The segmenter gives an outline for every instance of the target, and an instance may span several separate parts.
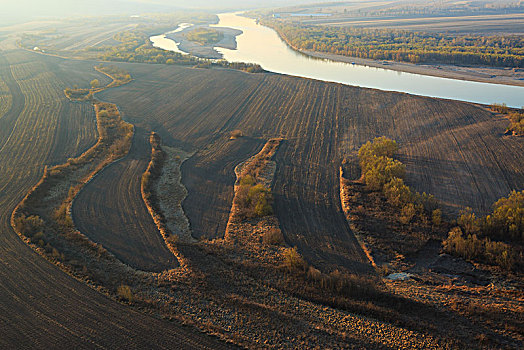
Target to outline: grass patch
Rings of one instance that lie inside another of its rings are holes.
[[[192,30],[185,34],[186,38],[191,41],[196,42],[202,45],[209,45],[216,44],[224,38],[224,34],[216,30],[209,28],[198,28],[193,30]]]

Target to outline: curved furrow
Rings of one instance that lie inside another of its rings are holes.
[[[178,266],[175,256],[170,252],[151,217],[142,199],[140,189],[142,176],[150,160],[150,146],[147,140],[147,135],[141,130],[137,130],[128,156],[110,165],[103,170],[91,181],[85,186],[75,199],[72,210],[75,225],[79,230],[93,241],[101,244],[123,262],[139,270],[159,272]]]

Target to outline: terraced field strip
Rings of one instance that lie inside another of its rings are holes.
[[[71,81],[89,81],[95,78],[104,78],[92,70],[92,63],[65,61],[17,50],[0,53],[0,69],[2,73],[13,70],[16,74],[8,84],[19,113],[13,113],[12,119],[0,118],[0,130],[8,130],[12,137],[2,140],[0,156],[0,348],[17,348],[50,349],[59,345],[65,348],[187,348],[227,348],[223,344],[188,327],[182,327],[176,323],[162,321],[135,311],[112,300],[70,277],[34,253],[13,231],[9,222],[11,213],[26,193],[41,177],[44,166],[52,162],[59,163],[82,152],[96,141],[96,132],[92,109],[86,114],[78,104],[71,104],[62,93],[63,89],[71,85]],[[58,128],[71,141],[52,151]],[[49,107],[69,105],[71,110]],[[44,71],[54,73],[50,76],[39,74]],[[60,86],[57,91],[47,87]]]
[[[149,162],[150,154],[150,147],[147,139],[148,135],[140,129],[135,135],[130,152],[125,158],[107,167],[82,190],[74,201],[72,212],[76,227],[92,240],[101,244],[121,260],[131,266],[144,271],[161,271],[172,268],[178,265],[175,257],[166,246],[142,199],[140,189],[142,176]]]
[[[0,78],[0,118],[2,118],[9,110],[12,104],[12,96],[10,92],[8,87],[2,78]]]
[[[199,151],[183,165],[183,181],[189,191],[184,208],[196,236],[218,237],[222,235],[233,193],[234,179],[227,170],[260,150],[254,145],[237,149],[227,142],[228,133],[236,128],[251,138],[285,137],[286,141],[278,152],[274,189],[276,214],[286,238],[293,245],[297,245],[311,263],[329,270],[341,265],[356,271],[367,271],[369,264],[349,228],[341,209],[339,193],[339,167],[341,160],[373,137],[385,135],[400,142],[400,159],[407,165],[407,183],[418,191],[431,193],[444,202],[449,213],[456,213],[459,207],[470,206],[477,210],[507,194],[511,188],[520,189],[524,186],[524,139],[503,137],[507,122],[484,109],[470,104],[353,87],[270,74],[247,74],[235,71],[190,69],[179,67],[150,67],[138,64],[125,66],[137,80],[131,85],[101,94],[107,99],[117,101],[128,118],[138,125],[157,131],[166,143]]]
[[[182,179],[188,191],[188,195],[183,203],[184,211],[189,219],[194,237],[223,237],[224,235],[234,194],[232,190],[236,179],[234,172],[235,167],[242,161],[256,153],[265,145],[263,140],[247,138],[242,138],[235,140],[229,140],[227,136],[212,144],[212,148],[200,151],[182,165]]]

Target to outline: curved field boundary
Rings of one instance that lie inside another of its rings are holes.
[[[340,264],[359,271],[371,267],[353,235],[341,208],[339,169],[341,159],[357,150],[366,141],[383,134],[400,142],[399,158],[407,167],[407,184],[415,190],[434,194],[453,216],[463,207],[469,206],[480,212],[513,189],[521,189],[524,183],[524,139],[504,136],[507,121],[476,105],[454,101],[428,98],[269,74],[249,75],[231,71],[188,69],[177,67],[153,67],[137,64],[125,66],[136,78],[134,84],[103,92],[103,97],[120,101],[125,114],[138,125],[157,131],[166,142],[188,149],[198,149],[197,153],[182,165],[183,181],[189,192],[183,204],[195,237],[222,238],[233,197],[234,175],[232,171],[238,163],[259,151],[262,145],[250,144],[252,140],[283,136],[286,140],[276,156],[278,164],[274,183],[275,210],[285,236],[303,252],[311,252],[306,258],[316,265],[333,271]],[[253,139],[228,141],[225,135],[237,128]]]
[[[161,177],[174,175],[169,174],[165,174],[165,163],[174,161],[169,154],[164,151],[161,146],[161,138],[153,132],[150,137],[151,149],[151,159],[143,175],[140,188],[140,193],[150,215],[163,238],[166,245],[173,254],[177,258],[183,272],[190,272],[188,261],[180,252],[176,245],[180,236],[175,234],[168,226],[166,219],[166,214],[162,210],[157,185]]]
[[[233,199],[229,217],[226,226],[224,237],[225,242],[233,243],[239,240],[244,241],[254,240],[252,243],[261,243],[261,237],[256,237],[256,233],[262,234],[271,230],[276,230],[280,231],[278,220],[273,214],[261,218],[247,219],[240,214],[241,210],[239,196],[240,182],[242,177],[248,176],[252,176],[256,183],[261,185],[270,190],[273,182],[276,169],[276,163],[273,159],[283,139],[270,139],[264,146],[261,151],[235,167],[234,171],[236,176],[236,180],[234,190],[235,195]],[[264,222],[263,229],[258,231],[254,229],[258,222]]]
[[[21,93],[14,98],[21,102],[20,113],[12,117],[17,123],[12,136],[3,146],[0,156],[0,304],[0,349],[50,349],[58,347],[76,349],[96,348],[100,349],[135,348],[160,349],[223,349],[229,346],[190,327],[159,319],[119,303],[71,276],[44,259],[20,239],[11,226],[10,221],[12,212],[26,194],[42,177],[44,164],[63,163],[70,157],[82,153],[97,141],[96,128],[93,110],[84,104],[71,104],[61,91],[73,81],[90,81],[98,76],[89,62],[67,61],[23,51],[0,52],[6,60],[0,60],[0,71],[8,70],[13,72],[14,81],[19,87]],[[58,133],[66,135],[60,147],[55,147]],[[0,123],[1,129],[10,131],[2,117]]]
[[[69,159],[67,163],[49,168],[45,168],[44,174],[40,180],[16,207],[11,216],[11,224],[16,233],[35,250],[52,262],[56,263],[70,273],[74,272],[75,259],[83,259],[84,254],[94,254],[108,263],[119,265],[115,258],[102,247],[92,242],[75,228],[71,215],[71,208],[73,200],[80,190],[98,173],[106,166],[126,155],[129,151],[133,132],[133,125],[123,122],[115,105],[99,102],[94,104],[97,117],[97,125],[99,136],[97,143],[77,158]],[[107,117],[102,116],[102,112],[106,113]],[[83,270],[88,266],[83,265]]]
[[[169,251],[149,214],[140,194],[141,177],[148,164],[149,146],[144,132],[138,129],[135,133],[129,153],[123,158],[106,167],[76,196],[72,209],[72,213],[75,225],[81,232],[95,242],[99,243],[126,264],[143,271],[161,272],[178,266],[176,257]]]
[[[365,243],[360,236],[361,233],[353,223],[349,215],[350,208],[348,207],[349,203],[347,198],[348,194],[347,184],[349,180],[344,173],[344,169],[341,165],[340,170],[340,193],[341,205],[349,225],[361,247],[366,256],[373,267],[377,270],[377,266],[373,258],[369,249]]]

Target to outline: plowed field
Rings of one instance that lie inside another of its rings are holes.
[[[0,56],[0,78],[8,87],[13,103],[6,115],[0,116],[0,348],[7,349],[18,348],[47,349],[58,348],[127,348],[205,348],[212,349],[225,347],[222,343],[196,332],[191,327],[182,327],[176,323],[162,321],[135,311],[112,300],[70,277],[32,251],[11,229],[10,220],[11,212],[29,190],[41,177],[44,165],[64,162],[67,158],[79,154],[96,141],[96,131],[92,106],[72,103],[64,97],[63,89],[74,84],[104,78],[92,69],[93,63],[66,61],[22,51],[1,51]]]
[[[129,154],[123,159],[107,167],[89,183],[89,190],[80,192],[75,200],[72,210],[77,228],[92,240],[101,244],[118,258],[131,266],[144,271],[161,271],[177,266],[176,258],[167,248],[142,199],[140,190],[141,178],[149,162],[150,148],[146,135],[141,131],[137,130]]]
[[[502,136],[508,123],[482,108],[471,104],[353,87],[269,74],[250,74],[226,70],[211,70],[127,64],[125,68],[137,79],[133,84],[103,93],[104,99],[117,102],[130,122],[159,132],[166,143],[198,151],[183,167],[183,180],[190,194],[184,203],[184,207],[196,234],[211,237],[222,236],[233,193],[234,174],[227,169],[256,153],[259,148],[246,141],[226,141],[231,130],[239,129],[250,138],[264,139],[281,136],[285,139],[276,157],[277,169],[274,186],[276,212],[287,242],[298,246],[301,252],[314,265],[331,269],[338,265],[359,271],[367,269],[366,260],[348,227],[341,210],[338,185],[338,167],[342,159],[373,137],[384,135],[399,141],[402,161],[407,165],[407,182],[417,190],[432,193],[443,202],[446,211],[454,215],[460,207],[470,206],[479,211],[486,211],[496,199],[524,186],[524,168],[523,139]]]

